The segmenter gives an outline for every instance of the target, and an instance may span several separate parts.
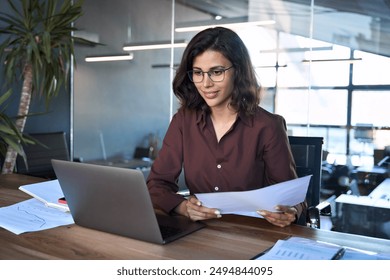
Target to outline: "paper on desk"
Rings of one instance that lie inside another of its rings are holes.
[[[312,240],[305,238],[293,236],[285,240],[278,240],[274,246],[268,250],[257,256],[253,259],[262,260],[327,260],[332,259],[339,249],[344,248],[346,252],[339,257],[342,260],[390,260],[390,254],[386,253],[379,253],[360,250],[353,248],[346,247],[331,243],[320,241]]]
[[[255,259],[258,260],[331,260],[338,254],[342,247],[334,244],[325,243],[299,237],[292,237],[286,240],[278,240],[271,249]]]
[[[58,203],[58,199],[64,197],[61,187],[57,179],[53,180],[36,183],[25,185],[20,186],[19,189],[37,199],[43,203],[47,206],[59,209],[63,211],[69,211],[69,207],[66,205]]]
[[[266,187],[249,191],[227,192],[206,193],[196,194],[196,197],[201,201],[204,206],[211,208],[216,208],[220,210],[222,214],[235,214],[251,216],[260,216],[255,212],[258,210],[262,210],[275,211],[275,205],[295,205],[304,201],[312,174],[304,177],[299,178],[276,184]]]
[[[10,206],[0,208],[0,226],[16,234],[20,234],[26,232],[33,232],[52,228],[64,225],[73,224],[74,222],[70,212],[65,212],[54,208],[48,207],[37,199],[33,198]]]

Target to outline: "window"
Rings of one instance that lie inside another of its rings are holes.
[[[390,59],[389,57],[377,55],[360,51],[355,51],[355,58],[361,58],[362,60],[354,64],[353,75],[353,85],[389,85],[390,83],[389,72],[390,74]]]
[[[301,124],[330,125],[341,125],[345,126],[347,123],[347,90],[314,90],[310,91],[306,90],[290,90],[286,89],[284,90],[279,90],[277,96],[277,101],[276,113],[283,115],[286,119],[288,123],[297,124]]]
[[[354,90],[352,98],[352,119],[351,124],[355,125],[358,123],[367,123],[372,124],[377,127],[385,127],[390,125],[390,91],[382,90],[384,91],[364,91]],[[373,76],[367,74],[365,76]]]

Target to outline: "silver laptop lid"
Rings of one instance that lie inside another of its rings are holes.
[[[182,216],[156,215],[152,204],[143,173],[138,170],[58,160],[52,160],[52,164],[74,220],[78,225],[154,243],[163,244],[170,242],[204,227],[204,223],[192,221],[186,217]]]
[[[157,220],[142,172],[138,170],[103,166],[73,162],[56,160],[52,160],[52,164],[67,202],[72,215],[76,224],[90,228],[156,243],[163,243]]]

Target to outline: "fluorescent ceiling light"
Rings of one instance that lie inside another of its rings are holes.
[[[287,67],[287,64],[282,64],[284,65],[263,65],[253,67],[255,68],[277,68],[275,67],[282,68]]]
[[[115,61],[119,61],[132,60],[134,57],[135,56],[131,53],[127,54],[121,55],[109,55],[93,56],[89,56],[85,58],[85,61],[88,62],[100,62]]]
[[[270,49],[264,50],[260,50],[260,53],[277,53],[277,52],[281,53],[297,52],[303,52],[318,51],[322,51],[333,50],[333,47],[331,46],[325,46],[323,47],[311,47],[313,48],[307,47],[288,48]]]
[[[167,41],[159,42],[139,43],[126,45],[123,48],[124,51],[149,50],[158,49],[175,48],[186,47],[187,43],[183,40],[180,41],[175,41],[172,45],[172,43]]]
[[[306,59],[301,61],[304,63],[310,63],[327,62],[341,62],[352,63],[357,62],[362,60],[362,58],[354,58],[352,59],[312,59],[314,60]]]
[[[257,26],[272,25],[276,23],[274,20],[251,21],[248,21],[247,17],[242,17],[238,18],[234,18],[218,20],[210,21],[202,21],[187,23],[179,23],[175,29],[176,32],[183,32],[200,31],[205,29],[219,26],[233,29],[236,28],[240,28],[252,26]]]

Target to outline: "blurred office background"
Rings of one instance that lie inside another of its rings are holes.
[[[51,103],[45,115],[31,117],[26,124],[26,132],[66,131],[71,158],[91,162],[101,161],[124,162],[131,160],[137,147],[148,148],[151,144],[157,151],[172,116],[179,107],[171,89],[171,82],[184,49],[183,45],[159,49],[137,50],[124,50],[125,46],[130,47],[141,44],[152,45],[163,42],[171,44],[188,42],[199,30],[201,25],[225,25],[235,30],[247,45],[260,82],[264,89],[261,104],[267,110],[284,116],[287,122],[290,135],[323,137],[323,183],[324,191],[331,184],[329,196],[335,192],[334,187],[345,187],[350,181],[353,172],[367,167],[369,171],[363,171],[361,182],[373,189],[388,173],[369,177],[371,171],[386,155],[386,149],[390,144],[390,0],[353,0],[335,1],[313,0],[184,0],[84,0],[84,16],[75,23],[80,30],[77,35],[102,44],[94,47],[76,46],[76,65],[73,70],[73,79],[68,92],[62,94]],[[131,60],[88,62],[85,58],[108,56],[116,58],[123,55],[130,56]],[[46,111],[41,102],[35,101],[32,106],[33,111]],[[340,177],[350,179],[344,185]],[[9,112],[16,109],[10,105]]]
[[[84,6],[85,14],[76,24],[88,37],[105,45],[92,48],[77,47],[77,67],[74,72],[73,113],[73,157],[88,159],[117,156],[131,157],[135,146],[146,145],[151,133],[161,141],[171,117],[177,107],[177,103],[171,92],[171,82],[175,66],[180,60],[184,47],[150,50],[124,51],[122,47],[141,43],[154,44],[162,42],[189,41],[199,30],[179,32],[175,28],[212,24],[219,25],[229,23],[256,22],[260,25],[239,25],[232,27],[242,38],[250,51],[260,82],[265,89],[261,105],[268,110],[282,115],[286,118],[291,135],[324,136],[323,150],[327,151],[327,160],[333,163],[357,166],[374,164],[374,150],[379,150],[390,144],[390,116],[388,111],[390,102],[390,2],[386,0],[365,1],[361,0],[336,1],[308,0],[271,1],[249,0],[237,1],[215,0],[111,1],[86,0]],[[85,56],[117,55],[131,53],[134,60],[113,62],[84,62]]]
[[[175,66],[180,60],[184,47],[150,50],[124,51],[122,47],[141,43],[154,44],[159,42],[188,41],[199,31],[178,32],[175,28],[197,26],[204,24],[222,25],[228,23],[256,22],[260,25],[239,25],[232,27],[242,38],[250,51],[260,82],[265,89],[261,105],[268,110],[282,115],[286,118],[291,135],[324,136],[323,148],[327,153],[328,162],[358,166],[374,164],[374,152],[390,144],[390,116],[388,111],[390,100],[390,2],[386,0],[365,1],[361,0],[332,1],[314,0],[275,0],[271,1],[249,0],[126,0],[84,0],[84,16],[75,23],[81,31],[78,35],[103,44],[95,47],[76,46],[76,65],[71,89],[52,102],[47,114],[32,118],[28,121],[26,130],[33,132],[64,130],[68,132],[72,157],[92,160],[117,156],[132,157],[136,146],[147,145],[151,134],[161,141],[171,117],[177,108],[177,103],[171,92],[171,83]],[[87,56],[118,55],[131,53],[133,60],[104,62],[85,62]],[[34,111],[45,111],[41,103],[36,101]]]

